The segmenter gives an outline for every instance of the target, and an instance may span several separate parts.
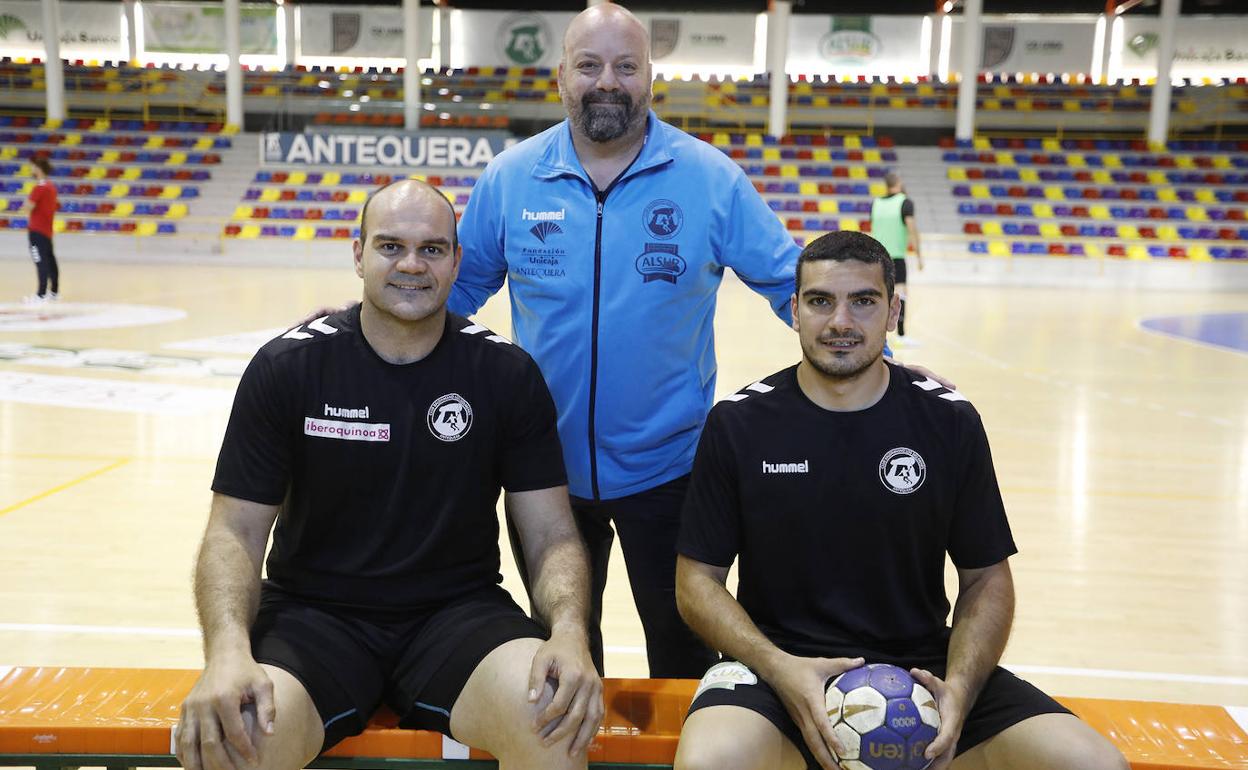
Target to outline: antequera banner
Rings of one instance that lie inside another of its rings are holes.
[[[486,66],[557,67],[560,60],[562,39],[567,26],[576,14],[568,12],[520,12],[463,10],[453,12],[460,15],[461,22],[458,26],[462,37],[462,47],[459,41],[452,41],[453,51],[460,49],[463,60],[457,66]]]
[[[1175,55],[1172,64],[1172,74],[1177,77],[1248,77],[1248,17],[1223,17],[1183,17],[1178,20]],[[1160,21],[1154,18],[1121,18],[1121,29],[1115,31],[1114,39],[1119,47],[1111,50],[1110,72],[1114,77],[1137,78],[1156,77],[1160,36]]]
[[[922,16],[848,16],[802,15],[792,17],[790,23],[788,72],[795,74],[860,74],[906,76],[926,74],[930,63],[922,58]]]
[[[122,4],[115,2],[60,2],[60,52],[64,58],[95,58],[112,59],[125,58],[127,53],[123,45],[122,30],[123,17]],[[44,49],[42,10],[40,0],[0,0],[0,55],[19,56],[42,56]]]
[[[1003,16],[985,16],[983,20],[983,43],[980,71],[995,73],[1091,73],[1095,43],[1096,15],[1058,21],[1019,19]],[[950,72],[960,72],[961,60],[958,54],[964,42],[962,19],[954,19],[951,38]]]
[[[303,4],[298,6],[300,18],[300,54],[304,56],[402,58],[404,33],[403,12],[399,6],[358,6],[340,7]],[[420,58],[430,58],[432,54],[434,11],[432,7],[421,7],[418,48]]]
[[[225,52],[225,35],[224,8],[222,3],[192,3],[146,2],[142,4],[144,43],[144,51],[167,53],[218,54]],[[242,54],[276,55],[277,51],[277,32],[276,5],[243,4],[241,10],[240,39]]]
[[[261,162],[267,164],[285,164],[319,166],[359,166],[449,168],[481,168],[516,140],[499,133],[472,133],[452,134],[430,133],[372,133],[364,134],[271,132],[263,135],[261,145]]]

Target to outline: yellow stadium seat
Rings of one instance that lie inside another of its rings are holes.
[[[1207,212],[1203,207],[1195,206],[1190,206],[1185,209],[1186,218],[1190,221],[1202,222],[1208,220]]]
[[[813,91],[811,84],[808,82],[799,82],[794,85],[794,95],[803,96],[811,95]],[[721,90],[725,93],[737,93],[736,84],[730,81],[725,83],[721,86]]]
[[[1119,96],[1124,99],[1133,99],[1137,97],[1138,92],[1136,87],[1132,86],[1125,86],[1119,90]]]
[[[220,132],[221,135],[230,136],[237,134],[241,128],[235,124],[226,124]]]
[[[1147,171],[1147,177],[1150,184],[1158,186],[1163,186],[1169,183],[1165,172],[1159,171]]]
[[[1057,153],[1062,151],[1061,141],[1052,137],[1042,139],[1042,149],[1046,152],[1053,153]]]
[[[1212,257],[1208,249],[1202,245],[1192,245],[1187,248],[1188,258],[1193,261],[1202,262],[1207,262],[1212,261]]]
[[[712,144],[717,147],[730,147],[731,141],[729,134],[725,132],[718,132],[712,135]]]
[[[1118,228],[1118,236],[1122,238],[1139,239],[1140,235],[1138,228],[1133,225],[1120,225]]]
[[[176,152],[172,152],[164,165],[184,165],[187,161],[187,153],[178,151]]]
[[[1035,183],[1039,182],[1039,173],[1034,169],[1020,169],[1019,174],[1019,181],[1030,183]]]
[[[59,119],[48,119],[44,121],[43,129],[48,130],[52,130],[62,127],[63,121]]]
[[[859,221],[857,219],[847,218],[839,219],[838,228],[843,231],[859,231],[860,229]]]
[[[1205,188],[1195,190],[1195,196],[1196,200],[1205,203],[1215,203],[1217,199],[1214,192],[1215,191]]]
[[[823,108],[825,109],[830,107],[830,97],[819,95],[814,97],[813,96],[812,105],[816,108]]]
[[[796,165],[783,165],[780,169],[780,176],[783,178],[799,178],[799,172]]]
[[[888,92],[888,89],[886,85],[882,83],[872,83],[870,90],[870,94],[873,96],[887,96]]]
[[[982,223],[982,231],[984,235],[1003,236],[1003,229],[1001,223],[997,221],[990,220]]]
[[[1157,190],[1157,194],[1159,202],[1176,202],[1179,200],[1176,191],[1171,188],[1162,188]]]
[[[857,150],[862,149],[862,145],[861,138],[856,135],[849,135],[844,138],[844,147],[848,150]]]
[[[1222,155],[1212,156],[1212,164],[1214,168],[1224,169],[1231,168],[1232,164],[1231,160],[1228,156]]]
[[[53,227],[54,233],[58,234],[66,231],[67,225],[66,221],[62,218],[56,218],[53,223]]]
[[[1053,218],[1054,214],[1052,207],[1047,204],[1033,204],[1032,209],[1034,216],[1038,218]]]
[[[947,176],[950,181],[965,181],[967,178],[966,169],[959,167],[949,167],[947,170]]]
[[[1067,100],[1062,103],[1064,111],[1077,112],[1081,111],[1081,105],[1078,101],[1072,100]]]
[[[830,199],[822,199],[818,201],[818,209],[820,213],[829,214],[833,214],[837,213],[839,209],[837,201]]]
[[[17,156],[18,149],[13,146],[7,146],[0,149],[0,160],[8,160]]]
[[[1027,112],[1033,111],[1033,101],[1029,98],[1021,98],[1016,100],[1015,104],[1017,110]]]
[[[494,90],[490,90],[486,92],[485,99],[486,102],[497,102],[502,101],[504,97],[502,91]]]
[[[180,219],[185,217],[188,212],[187,204],[179,202],[171,205],[165,215],[165,218],[170,219]]]
[[[763,145],[762,136],[756,133],[750,133],[745,136],[745,145],[748,147],[762,147]]]
[[[1113,184],[1113,178],[1109,171],[1102,170],[1097,170],[1092,172],[1092,180],[1098,184],[1108,185]]]
[[[419,181],[426,182],[427,180],[427,176],[419,173],[416,173],[409,175],[408,179],[414,179]]]
[[[287,181],[288,184],[293,185],[302,185],[306,183],[307,179],[307,173],[303,171],[294,171],[289,174]]]
[[[120,156],[119,150],[106,150],[102,152],[99,162],[105,164],[115,163]]]
[[[906,99],[902,97],[893,97],[888,100],[891,109],[905,109],[907,106]]]
[[[764,95],[754,95],[750,97],[750,102],[751,106],[762,107],[768,106],[768,97]]]
[[[817,183],[808,181],[799,183],[799,193],[804,196],[818,196],[818,187]]]
[[[873,197],[882,197],[887,193],[887,189],[885,183],[877,181],[869,184],[868,189],[869,195]]]
[[[1193,158],[1187,155],[1176,155],[1174,158],[1176,163],[1176,167],[1183,169],[1190,169],[1195,168],[1195,164]]]
[[[129,201],[121,201],[116,207],[112,213],[112,216],[117,217],[126,217],[131,215],[134,210],[134,204]]]
[[[545,95],[545,101],[550,102],[561,102],[561,97],[558,91],[548,91]]]
[[[812,159],[817,162],[831,162],[831,154],[829,149],[814,149],[812,152]]]
[[[355,190],[349,193],[348,198],[348,203],[365,203],[369,192],[362,190]]]
[[[68,133],[60,146],[65,147],[71,147],[79,145],[83,139],[80,133]]]
[[[103,166],[97,166],[90,168],[85,177],[88,179],[104,179],[107,173],[107,168]]]
[[[1086,161],[1085,156],[1079,153],[1069,153],[1066,158],[1068,167],[1077,168],[1081,168],[1086,167]]]
[[[982,151],[990,151],[992,148],[989,139],[985,137],[973,137],[973,148]]]
[[[935,94],[934,88],[928,84],[919,84],[917,91],[919,97],[929,97]]]
[[[993,95],[998,98],[1009,98],[1011,95],[1010,87],[1002,84],[993,87]]]
[[[323,174],[320,182],[321,186],[337,186],[341,181],[341,176],[340,172],[330,171]]]
[[[1092,258],[1100,258],[1104,256],[1104,251],[1099,245],[1092,243],[1088,243],[1084,245],[1084,250],[1087,257]]]
[[[157,231],[157,223],[153,221],[143,221],[138,223],[136,233],[140,236],[146,237],[155,235]]]
[[[213,147],[214,140],[210,137],[202,137],[197,140],[193,148],[198,151],[208,150]]]
[[[971,194],[973,198],[982,199],[986,199],[990,197],[988,187],[987,185],[979,184],[971,186]]]
[[[278,201],[280,198],[281,189],[270,187],[262,189],[259,200],[263,202],[271,202]]]
[[[117,198],[124,197],[129,193],[130,187],[129,185],[122,183],[115,183],[109,188],[108,197]]]
[[[123,83],[116,81],[106,83],[105,88],[107,93],[120,93],[123,91],[124,87]]]
[[[868,172],[866,168],[861,166],[854,166],[849,168],[849,178],[859,180],[868,179]]]
[[[1015,166],[1015,159],[1013,153],[1006,151],[996,153],[996,161],[998,165],[1005,166]]]
[[[1136,244],[1127,247],[1126,254],[1128,259],[1140,261],[1148,260],[1150,258],[1147,249],[1144,245]]]
[[[249,205],[238,205],[233,212],[232,218],[236,220],[242,220],[251,219],[253,212],[253,207]]]
[[[294,240],[303,241],[310,240],[315,237],[315,227],[311,225],[301,225],[297,228],[293,238]]]
[[[34,180],[28,180],[23,183],[21,188],[18,194],[24,198],[29,196],[34,187]]]
[[[772,162],[781,160],[779,149],[770,147],[763,149],[762,160]]]
[[[99,132],[108,131],[111,126],[111,121],[108,119],[96,119],[93,124],[90,130],[94,132]]]
[[[1157,234],[1159,239],[1169,241],[1178,241],[1180,237],[1176,227],[1168,225],[1164,225],[1157,228]]]
[[[147,140],[143,146],[144,149],[154,149],[163,147],[164,143],[164,137],[159,135],[151,135]]]
[[[521,89],[521,83],[519,78],[509,78],[504,81],[503,86],[504,90],[509,90],[513,91]]]
[[[879,150],[865,150],[863,153],[864,161],[868,163],[882,163],[882,157]]]
[[[298,84],[301,86],[310,86],[317,85],[318,81],[318,76],[311,74],[304,74],[299,80]]]
[[[1039,229],[1040,235],[1047,238],[1057,239],[1061,237],[1061,232],[1059,226],[1055,223],[1047,222],[1040,224]]]
[[[1008,257],[1010,254],[1007,244],[1001,241],[992,241],[988,243],[988,252],[990,256],[999,257]]]
[[[1089,213],[1091,218],[1099,220],[1109,220],[1111,217],[1108,207],[1101,205],[1094,205],[1089,208]]]
[[[1122,162],[1120,156],[1113,154],[1106,154],[1103,158],[1105,168],[1118,169],[1122,168]]]
[[[1061,187],[1047,186],[1044,189],[1045,198],[1048,200],[1058,201],[1062,201],[1066,200],[1064,192]]]
[[[162,189],[159,197],[162,199],[171,200],[179,198],[182,192],[182,187],[179,185],[168,185]]]
[[[255,239],[259,237],[261,230],[260,225],[248,224],[242,227],[238,235],[239,238],[244,239]]]

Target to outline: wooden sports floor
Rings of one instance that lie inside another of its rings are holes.
[[[1013,560],[1019,611],[1005,663],[1054,694],[1248,706],[1248,355],[1142,331],[1143,318],[1248,310],[1245,294],[912,286],[909,341],[897,353],[952,378],[983,414],[1020,553]],[[7,302],[29,291],[34,271],[26,261],[0,263],[0,665],[197,667],[202,661],[189,588],[191,561],[206,517],[212,471],[237,373],[265,330],[287,329],[308,310],[359,296],[345,244],[341,269],[277,269],[156,265],[62,264],[63,303],[34,311]],[[742,284],[728,279],[722,289],[717,327],[722,395],[797,360],[797,341]],[[616,562],[607,602],[608,675],[645,676],[642,640],[623,570]],[[504,335],[510,331],[505,298],[496,298],[480,317]],[[505,565],[507,585],[518,587],[513,566]],[[116,323],[145,319],[156,322],[116,328]]]

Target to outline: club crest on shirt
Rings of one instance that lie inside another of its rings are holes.
[[[676,236],[680,231],[684,222],[683,210],[674,202],[667,199],[656,199],[648,204],[643,213],[643,226],[651,237],[662,240],[667,240]]]
[[[881,481],[888,490],[894,493],[904,495],[912,493],[919,489],[926,479],[926,466],[922,457],[912,449],[899,447],[886,452],[879,464],[879,476]]]
[[[470,403],[457,393],[449,393],[438,398],[431,405],[427,413],[427,424],[432,434],[441,441],[450,442],[457,441],[469,432],[472,424],[473,414]]]

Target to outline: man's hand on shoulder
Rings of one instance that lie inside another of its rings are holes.
[[[259,758],[254,737],[257,731],[272,735],[275,710],[272,681],[262,667],[249,656],[239,656],[224,662],[208,665],[183,703],[177,733],[176,753],[181,765],[189,770],[241,770],[240,761],[253,766],[257,765]],[[254,720],[250,725],[243,712],[251,712],[254,707]]]
[[[934,381],[938,383],[943,387],[951,391],[957,390],[956,385],[950,380],[922,366],[905,363],[895,358],[888,359],[896,365],[902,366],[926,378]]]
[[[570,735],[574,735],[569,753],[574,756],[585,751],[596,733],[603,717],[602,683],[589,652],[586,633],[583,627],[555,625],[550,639],[540,647],[534,657],[530,675],[529,702],[535,704],[534,729],[549,747]]]
[[[825,701],[825,690],[828,680],[865,663],[863,658],[808,658],[785,655],[778,664],[759,672],[777,693],[789,714],[798,725],[808,747],[824,770],[836,770],[839,766],[833,753],[841,754],[844,750],[837,740],[827,716]]]
[[[305,316],[294,325],[296,326],[303,326],[316,319],[348,310],[361,303],[357,299],[344,304],[340,307],[322,307]]]

